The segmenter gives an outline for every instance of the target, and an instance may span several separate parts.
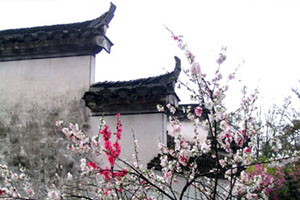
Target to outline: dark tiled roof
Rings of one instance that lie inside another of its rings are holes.
[[[181,70],[181,63],[179,58],[175,57],[176,63],[175,69],[171,72],[158,76],[128,81],[107,82],[101,82],[93,84],[90,88],[88,92],[86,92],[83,98],[90,109],[95,112],[103,112],[115,110],[119,112],[125,109],[128,110],[151,110],[156,109],[157,104],[167,104],[170,99],[167,98],[174,98],[178,102],[178,98],[175,93],[174,88]]]
[[[116,7],[112,3],[110,9],[105,13],[96,19],[78,23],[64,24],[26,28],[14,29],[0,31],[0,61],[50,57],[84,55],[93,55],[104,49],[109,52],[112,45],[110,41],[105,35],[105,31],[114,14]]]
[[[165,84],[166,85],[173,83],[174,80],[177,80],[179,74],[181,70],[180,62],[179,58],[175,57],[176,63],[176,65],[174,71],[161,75],[153,77],[137,79],[136,80],[124,81],[110,82],[108,81],[96,83],[92,85],[91,84],[91,88],[98,88],[96,89],[103,88],[120,88],[120,87],[124,88],[128,87],[128,88],[144,86],[152,86]]]

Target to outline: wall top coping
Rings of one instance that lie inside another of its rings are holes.
[[[128,110],[132,111],[137,110],[156,110],[156,105],[159,104],[173,103],[171,104],[177,103],[179,99],[175,92],[175,84],[181,71],[181,62],[179,58],[175,57],[176,65],[173,71],[162,75],[147,78],[143,78],[135,80],[123,81],[112,82],[108,81],[96,83],[90,86],[89,90],[84,95],[83,99],[85,100],[86,106],[90,108],[94,112],[100,112],[113,111],[113,110],[118,112]]]

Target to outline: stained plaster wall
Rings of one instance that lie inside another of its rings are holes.
[[[132,156],[134,152],[133,133],[134,133],[138,141],[139,149],[139,156],[140,162],[145,168],[152,159],[158,155],[158,142],[160,141],[166,145],[166,140],[167,132],[172,136],[173,129],[170,123],[169,123],[166,115],[162,113],[155,113],[151,114],[141,114],[125,115],[121,115],[120,119],[122,120],[123,124],[123,134],[121,142],[122,150],[120,158],[125,159],[132,163],[136,161]],[[181,132],[186,139],[192,141],[194,140],[194,126],[192,122],[188,121],[181,121]],[[90,129],[89,133],[93,136],[99,133],[99,125],[101,116],[93,116],[90,120]],[[116,132],[116,116],[103,116],[106,123],[110,128],[112,132]],[[207,131],[199,126],[197,129],[199,139],[204,141],[207,137]],[[108,164],[106,160],[107,159],[104,154],[102,157],[96,157],[101,165],[104,166]]]
[[[133,132],[137,140],[139,148],[138,147],[140,163],[145,167],[152,159],[158,155],[158,142],[160,141],[166,143],[166,132],[167,118],[165,114],[161,113],[154,113],[152,114],[147,114],[121,115],[120,119],[122,120],[123,124],[123,131],[122,138],[120,142],[122,149],[121,153],[120,158],[124,159],[132,163],[136,161],[132,156],[134,152],[134,145]],[[98,133],[99,117],[93,117],[90,119],[91,131],[89,132],[96,134]],[[115,132],[116,118],[115,116],[104,116],[105,123],[110,126],[111,131]],[[98,156],[99,163],[103,166],[108,164],[104,155],[100,159]]]
[[[67,122],[71,121],[80,123],[83,127],[88,128],[88,111],[81,101],[81,99],[84,93],[94,81],[95,60],[94,56],[79,56],[77,57],[69,57],[2,62],[0,62],[0,163],[5,163],[13,167],[17,167],[20,163],[28,169],[32,169],[28,173],[38,182],[39,178],[41,182],[54,181],[53,177],[55,173],[62,174],[61,169],[56,167],[58,164],[64,166],[63,170],[68,171],[77,170],[74,164],[76,158],[66,150],[67,141],[63,137],[61,132],[55,125],[55,119],[63,119]]]
[[[181,133],[185,139],[190,140],[188,141],[192,141],[194,140],[195,132],[195,128],[194,123],[190,121],[185,120],[180,122],[181,124]],[[197,126],[197,130],[198,138],[202,141],[206,139],[208,134],[208,131],[203,128],[204,127]],[[169,134],[172,136],[173,130],[173,128],[169,122],[167,128]]]

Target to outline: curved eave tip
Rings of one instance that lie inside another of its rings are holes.
[[[181,61],[177,56],[173,57],[175,58],[176,64],[174,71],[175,70],[178,69],[176,70],[181,70]]]

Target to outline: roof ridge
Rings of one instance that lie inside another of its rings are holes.
[[[103,25],[108,25],[108,24],[111,20],[113,18],[116,7],[112,2],[109,9],[109,10],[100,16],[96,18],[90,20],[86,20],[81,22],[65,23],[61,24],[52,24],[41,26],[28,27],[16,28],[0,30],[0,36],[19,34],[20,34],[20,32],[26,33],[30,33],[46,31],[50,28],[54,30],[61,27],[71,27],[70,29],[75,28],[73,29],[92,28],[97,28]]]
[[[109,53],[113,43],[105,36],[109,21],[113,18],[116,7],[111,2],[110,9],[99,17],[92,20],[87,20],[87,21],[64,24],[49,25],[32,27],[27,28],[9,29],[0,31],[0,62],[5,61],[32,59],[48,58],[72,56],[93,55],[97,54],[103,49]]]
[[[108,80],[92,84],[90,87],[101,87],[101,85],[106,85],[106,87],[120,87],[120,85],[124,85],[124,87],[127,86],[123,84],[126,84],[131,83],[130,85],[136,84],[139,85],[143,85],[143,84],[148,82],[152,82],[156,80],[163,79],[164,77],[172,79],[168,81],[177,81],[179,75],[181,71],[181,60],[177,57],[175,56],[176,65],[175,66],[174,70],[170,72],[167,72],[167,73],[155,76],[148,77],[135,79],[131,80],[113,81],[108,81]],[[116,86],[113,86],[114,85]]]

